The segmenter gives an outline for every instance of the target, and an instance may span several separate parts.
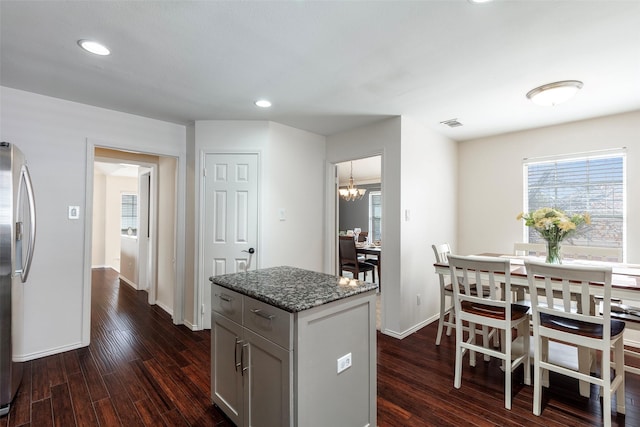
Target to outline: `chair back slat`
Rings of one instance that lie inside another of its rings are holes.
[[[459,292],[456,294],[454,286],[454,292],[456,303],[467,301],[473,303],[481,303],[503,308],[507,311],[506,315],[510,316],[510,303],[505,302],[504,295],[511,296],[510,281],[510,263],[508,259],[504,259],[493,257],[464,257],[450,254],[448,258],[451,273],[451,277],[462,277],[462,287],[463,295]],[[475,288],[470,285],[470,277],[475,278]],[[500,289],[500,284],[503,284],[504,290]]]
[[[435,258],[437,263],[448,263],[448,255],[452,252],[448,243],[442,243],[444,244],[432,245],[432,248],[434,252]]]

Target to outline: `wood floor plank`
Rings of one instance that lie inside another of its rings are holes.
[[[31,400],[36,401],[51,397],[51,391],[49,383],[47,364],[46,358],[41,358],[33,361],[31,365],[32,371],[31,379],[32,383],[31,396]]]
[[[105,398],[94,403],[94,405],[97,416],[98,422],[100,426],[117,426],[124,425],[120,421],[116,412],[112,404],[111,399]]]
[[[111,398],[111,401],[122,425],[127,426],[144,426],[144,424],[139,416],[134,404],[129,397],[125,388],[114,374],[109,374],[102,377],[104,381]]]
[[[66,383],[57,385],[51,388],[51,402],[53,417],[53,424],[60,427],[75,426],[76,424],[75,416],[67,384]]]
[[[97,419],[96,415],[85,380],[84,376],[81,371],[68,375],[69,392],[73,406],[76,420],[78,425],[85,426],[97,425]]]
[[[92,402],[96,402],[103,399],[108,398],[108,394],[103,382],[102,378],[93,358],[90,348],[87,347],[77,350],[82,373],[83,373],[91,398]]]
[[[151,400],[147,398],[148,399],[139,400],[135,402],[135,406],[142,421],[145,426],[160,426],[167,425],[165,422],[163,417],[161,416]]]
[[[41,427],[53,427],[53,413],[52,408],[51,399],[45,399],[33,403],[31,406],[32,420],[31,425]]]

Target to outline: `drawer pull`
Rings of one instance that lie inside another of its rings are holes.
[[[240,345],[240,349],[242,353],[242,345],[243,341],[238,339],[238,337],[235,338],[234,353],[234,362],[236,373],[238,370],[238,368],[242,366],[242,355],[241,356],[241,361],[239,362],[238,363],[237,350],[239,345]]]
[[[225,294],[216,294],[216,296],[220,298],[223,301],[228,302],[232,302],[234,298]]]
[[[262,312],[262,310],[258,309],[250,309],[251,312],[256,315],[265,319],[269,320],[269,321],[273,320],[276,316],[277,315],[271,314],[267,314]]]

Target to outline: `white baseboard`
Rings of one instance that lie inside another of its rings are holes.
[[[135,290],[138,290],[137,285],[128,279],[121,275],[120,274],[119,279],[130,286]]]
[[[428,325],[432,320],[428,319],[419,323],[404,331],[400,332],[394,331],[387,328],[381,330],[382,333],[398,339],[402,339],[414,333],[420,329]]]
[[[48,356],[53,355],[80,348],[85,347],[81,342],[63,346],[45,350],[33,353],[22,355],[13,355],[14,360],[18,362],[24,362]]]
[[[156,300],[156,305],[158,306],[166,312],[173,318],[173,310],[168,307],[164,304]]]

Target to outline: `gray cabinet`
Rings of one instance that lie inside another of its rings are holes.
[[[213,283],[212,292],[212,356],[211,375],[212,401],[219,406],[238,427],[247,426],[283,427],[288,426],[320,427],[344,425],[355,426],[376,426],[376,337],[375,322],[376,298],[373,290],[292,313]]]
[[[292,424],[292,339],[292,314],[229,290],[214,285],[212,295],[212,352],[211,381],[213,402],[218,405],[237,426],[287,426]]]

